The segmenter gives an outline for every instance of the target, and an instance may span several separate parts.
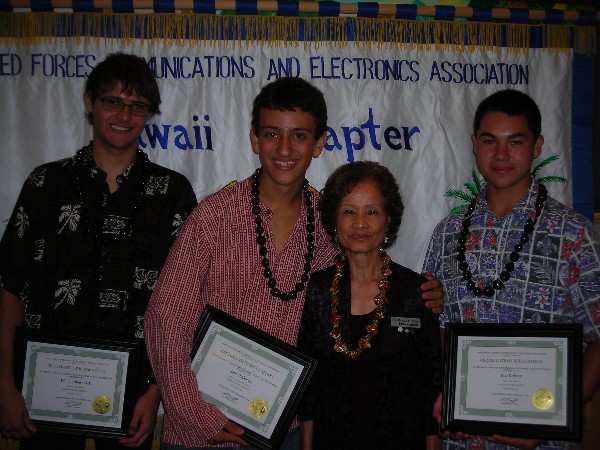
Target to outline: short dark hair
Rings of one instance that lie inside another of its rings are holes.
[[[254,100],[253,104],[251,125],[255,133],[258,134],[260,130],[260,113],[262,109],[267,109],[285,111],[293,111],[297,109],[312,115],[315,123],[315,138],[318,138],[325,133],[327,125],[327,108],[323,93],[316,87],[304,79],[297,77],[285,77],[276,80],[264,86]]]
[[[480,103],[476,111],[473,122],[473,133],[476,134],[481,124],[482,119],[487,113],[494,112],[501,112],[510,116],[525,116],[529,128],[532,132],[536,141],[541,133],[541,114],[539,108],[533,99],[525,93],[515,90],[509,89],[499,91],[489,96]]]
[[[135,55],[118,52],[110,54],[93,68],[86,81],[85,85],[84,94],[89,94],[92,103],[103,93],[112,89],[120,83],[124,92],[130,95],[134,92],[138,96],[146,98],[149,102],[149,110],[152,115],[160,113],[159,106],[161,101],[159,88],[154,75],[148,64],[142,58]],[[85,116],[92,124],[92,113],[86,112]]]
[[[388,168],[376,162],[370,161],[358,161],[340,166],[329,176],[321,193],[319,208],[322,224],[334,242],[336,231],[336,219],[341,199],[353,190],[356,185],[363,182],[372,181],[378,186],[384,198],[384,207],[389,219],[387,232],[388,242],[381,245],[384,249],[393,245],[396,240],[402,217],[404,208],[397,181]]]

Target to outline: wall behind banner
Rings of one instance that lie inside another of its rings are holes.
[[[259,163],[248,142],[252,100],[264,84],[282,76],[299,76],[311,81],[325,93],[329,110],[329,128],[326,149],[307,171],[312,187],[321,189],[328,174],[338,165],[359,160],[374,160],[388,166],[398,179],[406,208],[398,242],[390,252],[395,261],[419,271],[422,254],[434,225],[461,201],[444,197],[449,189],[464,189],[463,183],[470,180],[474,167],[470,139],[472,118],[476,105],[485,97],[498,89],[511,88],[525,91],[537,100],[543,113],[543,133],[546,141],[540,161],[555,154],[559,159],[543,168],[539,175],[554,175],[571,178],[571,136],[570,121],[572,52],[531,49],[528,53],[503,50],[456,52],[431,49],[427,51],[359,48],[351,44],[341,47],[329,46],[188,46],[134,42],[128,47],[101,42],[78,43],[75,39],[52,45],[0,45],[2,108],[0,112],[0,135],[4,139],[0,158],[0,179],[4,180],[0,200],[0,219],[5,227],[23,181],[35,166],[48,161],[70,156],[91,138],[91,128],[83,118],[82,96],[85,79],[92,67],[109,53],[122,50],[143,56],[155,71],[163,97],[162,114],[152,119],[138,142],[153,160],[188,176],[200,200],[234,180],[245,179]],[[572,205],[571,184],[550,183],[548,191],[559,200]]]

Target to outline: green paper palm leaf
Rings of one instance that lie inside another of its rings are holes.
[[[472,201],[473,196],[468,193],[458,190],[452,189],[447,191],[444,195],[447,197],[456,198],[463,200],[465,202],[470,203],[470,201]]]
[[[535,166],[531,173],[534,177],[538,171],[543,167],[559,159],[558,155],[552,155],[539,163]]]
[[[551,182],[556,182],[564,184],[565,184],[569,181],[566,178],[558,176],[545,176],[547,177],[538,178],[537,181],[541,184],[545,184]]]
[[[465,204],[461,205],[459,205],[451,209],[450,214],[453,214],[461,211],[467,208],[467,205]]]

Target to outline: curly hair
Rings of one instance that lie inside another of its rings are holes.
[[[382,244],[383,248],[391,247],[396,241],[403,214],[404,207],[396,179],[386,167],[376,162],[370,161],[358,161],[340,166],[329,176],[321,193],[319,208],[322,224],[334,243],[336,232],[336,220],[339,206],[343,197],[352,191],[357,184],[369,181],[374,182],[379,188],[384,198],[384,208],[388,218],[388,225],[386,234],[388,241]]]

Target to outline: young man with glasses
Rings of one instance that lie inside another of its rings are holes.
[[[137,147],[137,141],[148,119],[159,112],[160,94],[154,75],[144,60],[136,56],[119,53],[110,55],[93,69],[86,82],[84,97],[86,117],[93,128],[93,140],[71,157],[42,165],[34,170],[26,181],[0,244],[0,406],[0,431],[4,437],[20,440],[20,449],[54,448],[83,450],[87,437],[40,432],[30,419],[24,399],[16,388],[13,373],[13,343],[17,326],[80,336],[89,336],[108,339],[144,339],[143,315],[169,249],[186,217],[196,204],[196,198],[189,182],[183,175],[150,162],[146,154]],[[95,439],[96,450],[143,446],[150,449],[160,395],[144,351],[139,372],[142,383],[128,428],[129,436],[120,440],[107,438]]]

